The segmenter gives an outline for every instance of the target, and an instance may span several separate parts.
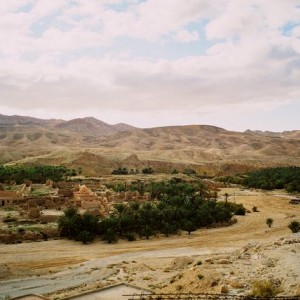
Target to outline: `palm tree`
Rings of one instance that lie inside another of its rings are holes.
[[[85,212],[82,216],[82,226],[81,230],[85,230],[93,234],[96,234],[97,232],[99,220],[99,217],[92,214],[88,212]]]
[[[136,233],[138,233],[140,225],[139,222],[139,217],[140,203],[135,201],[129,204],[129,213],[132,219],[133,225],[133,231]]]
[[[226,193],[224,194],[225,198],[225,202],[227,205],[229,195],[230,194]]]
[[[266,224],[270,227],[269,228],[271,227],[273,223],[273,219],[271,218],[267,218],[266,220]]]
[[[120,218],[125,215],[128,209],[128,206],[122,203],[118,203],[114,205],[114,209],[112,213],[113,216],[119,219]]]
[[[70,238],[75,238],[79,232],[79,230],[81,226],[81,216],[79,213],[77,208],[73,207],[69,207],[64,210],[64,214],[63,215],[59,217],[58,223],[58,227],[62,236],[66,236]]]
[[[134,219],[133,210],[134,205],[131,210],[128,206],[128,205],[121,203],[119,203],[114,206],[114,210],[111,216],[117,220],[117,229],[120,236],[124,236],[129,232],[130,232],[134,231],[134,227],[136,226]]]
[[[187,231],[189,235],[192,231],[198,230],[197,229],[197,228],[195,224],[195,222],[193,222],[190,220],[185,220],[183,224],[183,230]]]

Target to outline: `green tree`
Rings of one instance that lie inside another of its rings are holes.
[[[197,230],[197,226],[196,225],[193,221],[189,220],[185,220],[183,224],[183,230],[187,231],[188,233],[189,234],[194,231]]]
[[[86,212],[82,215],[81,220],[82,225],[81,230],[84,230],[89,232],[93,235],[95,235],[97,233],[98,227],[99,217],[92,214],[88,212]]]
[[[81,230],[78,235],[77,238],[80,241],[84,244],[87,244],[93,241],[94,239],[94,235],[90,232],[85,230]]]
[[[82,220],[77,208],[73,207],[69,207],[64,210],[64,214],[63,215],[59,217],[58,223],[58,227],[60,231],[61,236],[65,236],[72,239],[77,237],[78,234],[80,230],[82,224]]]
[[[154,234],[154,233],[153,229],[150,226],[146,225],[143,227],[142,228],[140,232],[140,236],[142,237],[146,237],[147,240],[150,239],[148,238]]]
[[[117,230],[118,228],[118,219],[111,215],[100,222],[99,221],[98,229],[98,233],[103,237],[101,238],[109,243],[117,242],[118,238]]]
[[[224,194],[225,200],[226,205],[227,204],[229,195],[230,194],[226,193]]]
[[[269,228],[271,227],[274,221],[272,218],[267,218],[266,220],[266,224],[267,224]]]
[[[116,231],[112,228],[108,228],[105,232],[103,236],[103,240],[107,241],[109,243],[113,243],[118,241],[116,240],[118,240]]]
[[[144,174],[153,174],[154,172],[154,171],[151,167],[147,167],[143,169],[142,172]]]
[[[148,237],[154,234],[155,232],[160,230],[161,225],[160,225],[162,220],[160,211],[157,207],[157,204],[150,202],[145,202],[140,206],[139,213],[138,217],[139,217],[138,223],[140,227],[140,235]]]
[[[281,189],[285,188],[290,192],[295,192],[300,191],[300,186],[299,182],[300,174],[300,167],[293,166],[291,167],[282,167],[268,168],[255,171],[248,173],[242,181],[243,185],[252,188],[259,188],[268,190],[273,189]]]
[[[224,204],[226,205],[220,205],[220,204],[216,206],[216,209],[213,216],[214,216],[216,222],[221,222],[222,226],[224,222],[228,222],[231,218],[232,217],[232,213],[231,212],[227,206],[227,203]]]
[[[120,167],[118,169],[114,169],[112,172],[113,175],[127,175],[129,173],[127,168],[123,167],[124,168]]]

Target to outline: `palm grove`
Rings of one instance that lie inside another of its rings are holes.
[[[222,225],[227,224],[234,214],[245,214],[245,210],[242,205],[226,202],[218,202],[206,199],[203,196],[204,185],[200,182],[192,184],[174,179],[166,182],[151,183],[148,188],[153,201],[143,202],[130,202],[129,204],[121,203],[115,204],[114,208],[108,217],[102,219],[88,212],[82,214],[74,207],[67,208],[59,220],[59,228],[62,236],[81,241],[85,243],[92,241],[96,236],[100,236],[104,240],[110,243],[118,240],[118,238],[124,238],[132,241],[139,237],[149,238],[149,237],[159,233],[167,236],[177,233],[182,230],[190,233],[198,228],[210,226],[217,223]]]

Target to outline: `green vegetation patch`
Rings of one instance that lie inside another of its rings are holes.
[[[250,188],[255,188],[267,190],[280,189],[285,189],[289,192],[300,192],[300,167],[292,166],[290,167],[283,167],[267,168],[255,171],[250,172],[246,174],[233,176],[227,176],[216,178],[217,181],[228,183],[245,185],[243,186]]]
[[[62,236],[80,240],[85,243],[92,241],[94,237],[98,235],[109,243],[117,242],[118,238],[123,238],[133,242],[138,237],[147,239],[156,234],[163,234],[168,237],[169,235],[176,234],[182,230],[190,233],[202,227],[210,227],[216,224],[227,224],[233,215],[242,209],[245,214],[245,209],[240,205],[228,202],[218,202],[205,199],[201,195],[205,186],[199,183],[191,184],[182,181],[174,180],[167,182],[154,183],[146,187],[150,190],[153,189],[151,193],[153,201],[143,202],[130,202],[129,204],[121,203],[115,204],[114,208],[108,217],[101,219],[88,213],[81,215],[75,207],[67,208],[59,220],[59,228]]]
[[[22,184],[25,180],[29,180],[35,183],[42,183],[46,182],[46,180],[50,179],[54,181],[59,181],[63,180],[67,176],[75,176],[76,174],[75,170],[70,170],[63,166],[40,165],[38,166],[6,166],[0,165],[0,182],[10,182],[14,181],[18,184]]]
[[[268,168],[249,173],[248,172],[247,177],[243,179],[242,184],[250,188],[258,188],[267,190],[278,189],[285,189],[289,192],[300,192],[300,167],[277,167],[275,168]]]

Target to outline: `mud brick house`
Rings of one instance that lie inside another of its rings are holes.
[[[16,191],[0,191],[0,206],[11,206],[9,205],[17,204],[20,198]]]

